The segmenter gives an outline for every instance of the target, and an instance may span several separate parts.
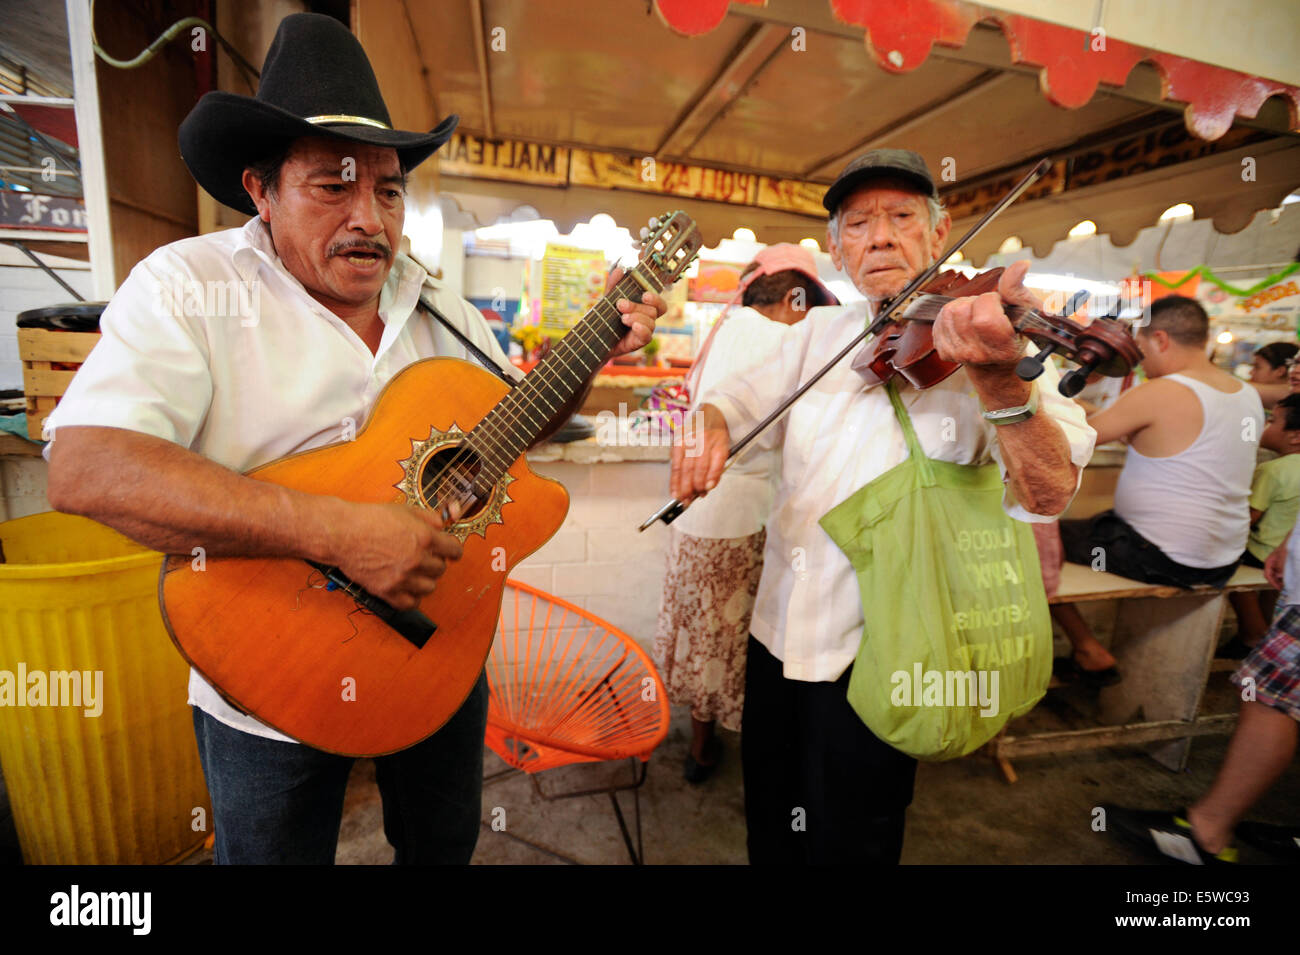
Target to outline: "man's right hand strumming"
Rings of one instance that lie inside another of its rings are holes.
[[[409,609],[434,590],[438,578],[446,572],[448,562],[462,557],[463,547],[458,538],[444,530],[441,518],[431,511],[403,504],[366,504],[335,500],[334,504],[344,510],[336,524],[335,565],[353,581],[373,595],[402,610]]]
[[[670,490],[674,498],[686,504],[716,487],[726,462],[731,441],[725,418],[717,407],[705,403],[686,418],[683,428],[684,432],[672,448]]]
[[[399,503],[361,503],[303,492],[244,476],[164,439],[123,429],[71,426],[60,429],[50,451],[49,501],[56,510],[85,515],[163,553],[188,555],[198,545],[211,557],[295,557],[335,566],[362,588],[398,609],[410,609],[432,590],[448,564],[462,555],[461,541],[443,530],[443,521],[433,512]]]

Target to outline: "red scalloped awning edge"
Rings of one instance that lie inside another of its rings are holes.
[[[1254,118],[1267,98],[1280,95],[1288,105],[1290,129],[1300,129],[1300,88],[1087,32],[958,0],[830,0],[833,14],[843,22],[864,26],[866,47],[881,68],[898,74],[916,68],[927,58],[934,43],[954,48],[962,46],[977,21],[995,22],[1009,43],[1012,62],[1040,67],[1040,85],[1049,102],[1065,108],[1079,108],[1090,101],[1101,83],[1121,88],[1139,62],[1151,62],[1162,76],[1162,99],[1187,103],[1183,118],[1191,134],[1208,141],[1225,135],[1237,116]]]
[[[1039,67],[1042,92],[1051,103],[1064,108],[1079,108],[1090,101],[1101,83],[1121,88],[1138,63],[1151,62],[1161,74],[1163,100],[1185,103],[1184,120],[1190,133],[1208,142],[1224,136],[1237,117],[1255,118],[1266,99],[1279,95],[1288,106],[1290,129],[1300,132],[1300,88],[1106,37],[1095,37],[1084,31],[997,10],[961,0],[829,0],[832,14],[842,22],[863,27],[865,47],[881,68],[897,74],[913,70],[925,61],[935,43],[955,49],[963,46],[976,22],[993,21],[1006,37],[1014,63]],[[715,29],[726,16],[727,0],[654,0],[660,17],[671,29],[690,37]],[[762,6],[766,0],[736,0]]]
[[[729,0],[655,0],[655,7],[662,21],[671,29],[686,36],[697,36],[711,31],[721,24],[726,15]],[[734,0],[736,2],[759,6],[766,6],[766,0]]]

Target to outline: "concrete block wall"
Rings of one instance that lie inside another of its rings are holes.
[[[0,520],[15,519],[50,510],[47,496],[48,466],[42,457],[11,457],[0,458]]]
[[[567,600],[625,631],[649,650],[653,641],[665,566],[668,529],[660,523],[641,534],[636,527],[668,499],[669,464],[665,461],[631,461],[591,464],[555,461],[531,464],[533,471],[563,483],[570,494],[570,510],[563,526],[547,544],[512,570],[511,576]]]

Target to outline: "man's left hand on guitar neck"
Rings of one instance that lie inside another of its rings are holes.
[[[666,301],[659,295],[648,291],[643,294],[640,304],[625,298],[619,298],[615,304],[629,330],[610,353],[613,357],[632,352],[646,345],[653,335],[656,322],[667,310]],[[540,444],[548,440],[584,404],[594,382],[594,375],[574,398],[559,408],[535,444]],[[613,270],[607,278],[605,291],[612,289],[625,274],[621,267]]]
[[[630,329],[614,348],[611,357],[619,356],[636,350],[648,344],[654,332],[657,319],[666,313],[667,307],[662,297],[652,292],[647,291],[643,295],[640,304],[621,297],[615,304],[622,316],[623,322]],[[624,276],[625,270],[620,267],[613,270],[607,279],[605,292],[613,288]]]

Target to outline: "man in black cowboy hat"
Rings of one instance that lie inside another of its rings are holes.
[[[405,175],[446,141],[458,121],[453,115],[427,134],[394,130],[362,46],[341,24],[326,16],[299,13],[283,20],[267,57],[256,99],[216,91],[202,98],[180,129],[181,154],[198,183],[221,202],[255,215],[244,227],[176,242],[155,251],[132,271],[102,315],[102,339],[51,418],[49,501],[58,509],[88,515],[158,550],[175,554],[300,557],[337,566],[360,586],[400,608],[413,607],[462,549],[431,511],[305,494],[241,476],[257,464],[354,435],[385,383],[410,362],[435,355],[487,360],[517,378],[478,312],[398,251],[403,226]],[[352,760],[303,746],[230,705],[193,670],[189,686],[199,750],[215,812],[216,862],[332,863]],[[437,734],[406,750],[375,760],[387,836],[399,862],[469,862],[479,829],[486,681],[482,678],[461,709]],[[646,344],[665,303],[648,293],[642,303],[618,302],[628,331],[615,354]],[[442,313],[459,334],[429,320],[421,302]],[[559,408],[551,425],[556,429],[574,409]]]

